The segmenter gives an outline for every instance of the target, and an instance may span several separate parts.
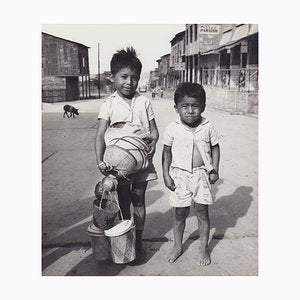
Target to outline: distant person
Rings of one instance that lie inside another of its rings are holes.
[[[164,92],[164,88],[162,87],[161,86],[159,91],[160,93],[160,97],[163,98]]]
[[[175,109],[179,116],[178,120],[170,123],[165,130],[163,143],[164,145],[162,163],[164,182],[167,188],[171,189],[170,204],[175,209],[174,220],[174,246],[166,260],[172,264],[182,253],[182,242],[186,219],[189,214],[191,204],[194,202],[199,229],[200,241],[200,254],[199,265],[203,266],[211,263],[208,247],[210,224],[208,208],[213,202],[211,191],[211,184],[214,184],[218,179],[220,153],[218,137],[218,133],[212,123],[207,119],[202,117],[206,104],[206,95],[202,86],[196,83],[182,83],[177,88],[174,95]]]
[[[152,98],[152,100],[154,100],[156,95],[156,92],[154,88],[151,88]]]
[[[245,74],[245,70],[240,70],[239,79],[239,87],[245,87],[245,76],[246,78]]]
[[[125,179],[119,179],[117,189],[120,206],[124,219],[131,219],[130,205],[132,203],[134,210],[134,220],[136,227],[136,261],[143,260],[145,253],[142,247],[142,237],[146,215],[145,200],[145,194],[148,182],[157,178],[157,174],[153,165],[152,160],[156,147],[156,145],[159,135],[150,100],[136,92],[142,68],[142,64],[136,55],[136,51],[132,47],[120,50],[113,55],[110,64],[113,78],[116,90],[102,105],[98,117],[98,127],[95,142],[95,149],[97,162],[97,166],[102,174],[107,175],[107,166],[103,161],[103,157],[106,147],[104,139],[107,128],[114,127],[120,128],[128,122],[134,126],[141,128],[150,135],[151,139],[148,145],[151,151],[148,153],[149,165],[146,169],[138,172]]]

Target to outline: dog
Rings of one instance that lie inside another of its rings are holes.
[[[78,111],[79,110],[74,107],[70,105],[66,105],[63,107],[64,111],[63,117],[65,117],[66,114],[68,118],[73,116],[74,119],[75,117],[75,115],[79,115]],[[68,111],[70,113],[70,117],[68,113]]]

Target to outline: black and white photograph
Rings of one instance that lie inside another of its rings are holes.
[[[42,54],[42,276],[258,276],[258,119],[259,97],[259,24],[198,24],[43,24],[41,34]]]
[[[161,1],[157,0],[105,1],[90,0],[84,1],[16,1],[2,4],[1,31],[2,42],[1,53],[1,161],[2,181],[1,248],[2,298],[9,299],[172,299],[204,298],[213,299],[296,299],[300,249],[296,231],[299,226],[298,172],[300,149],[297,140],[298,101],[297,18],[298,7],[295,1],[276,2],[248,1]],[[291,158],[280,162],[282,156]]]

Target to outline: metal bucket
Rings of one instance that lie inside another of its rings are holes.
[[[104,232],[92,224],[88,226],[87,230],[90,236],[91,240],[91,244],[94,258],[98,261],[103,261],[111,259],[111,251],[109,242],[107,238],[104,234]]]

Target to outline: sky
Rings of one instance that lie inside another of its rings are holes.
[[[171,47],[170,42],[177,33],[185,30],[185,24],[42,24],[42,30],[43,32],[80,43],[90,47],[89,52],[90,74],[98,74],[98,43],[100,43],[100,72],[106,71],[110,71],[110,61],[113,54],[119,49],[130,45],[135,48],[143,65],[142,73],[148,73],[156,68],[158,63],[155,61],[165,54],[170,53]]]

